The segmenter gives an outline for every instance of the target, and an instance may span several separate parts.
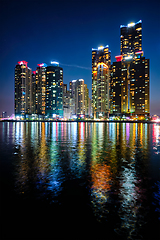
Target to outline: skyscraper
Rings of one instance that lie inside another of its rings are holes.
[[[76,92],[76,81],[78,80],[72,80],[72,82],[71,80],[69,84],[70,98],[70,102],[71,116],[75,116],[76,114],[76,99],[75,101],[76,94],[75,96]]]
[[[109,111],[109,89],[110,75],[111,57],[111,53],[108,45],[105,47],[102,46],[97,49],[92,49],[92,105],[93,117],[95,118],[104,117],[108,117]]]
[[[117,62],[113,62],[112,67],[112,76],[110,90],[111,101],[110,102],[110,114],[122,114],[145,115],[149,115],[150,111],[149,100],[149,59],[145,59],[143,56],[142,45],[142,20],[136,23],[131,23],[126,26],[121,26],[120,36],[121,40],[121,55],[117,56],[116,57]]]
[[[89,113],[89,91],[87,87],[87,84],[85,84],[83,79],[79,79],[75,80],[72,80],[72,82],[70,82],[70,101],[71,115],[74,116],[74,115],[78,117],[78,118],[87,117],[88,117]]]
[[[31,105],[32,109],[31,112],[32,114],[36,114],[36,105],[37,107],[36,102],[37,98],[36,97],[36,90],[37,90],[36,86],[37,88],[36,83],[36,71],[33,71],[32,74],[32,107]]]
[[[63,114],[64,118],[69,119],[70,119],[71,115],[70,106],[70,91],[67,91],[67,84],[63,84]]]
[[[84,84],[84,88],[85,94],[84,92],[85,98],[84,97],[85,104],[85,117],[89,117],[89,89],[87,88],[87,84]]]
[[[45,111],[47,116],[50,117],[54,117],[52,116],[59,117],[63,117],[63,69],[60,67],[58,62],[51,62],[52,65],[46,67],[46,111]]]
[[[38,65],[38,66],[36,70],[36,114],[41,115],[45,115],[46,96],[46,70],[47,64],[43,63],[39,64]]]
[[[27,66],[27,62],[25,61],[19,61],[15,68],[15,116],[18,117],[25,117],[27,113],[28,114],[31,114],[32,98],[32,93],[31,95],[32,87],[32,70]]]
[[[142,22],[141,20],[136,23],[130,22],[127,26],[121,25],[120,28],[121,47],[121,55],[123,55],[125,57],[129,55],[127,54],[134,54],[139,51],[142,51]]]
[[[117,61],[119,62],[113,62],[112,67],[111,77],[110,88],[110,113],[112,114],[121,115],[121,61]]]
[[[82,79],[78,79],[76,82],[75,100],[76,114],[78,117],[82,117],[85,116],[85,89],[84,80]]]

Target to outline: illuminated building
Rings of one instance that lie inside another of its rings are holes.
[[[52,65],[46,67],[46,112],[46,116],[51,117],[56,117],[60,118],[63,117],[63,69],[60,67],[58,62],[51,62]]]
[[[32,108],[31,113],[34,114],[36,113],[36,71],[33,71],[32,74],[32,92],[31,90],[32,94],[32,107],[31,105]]]
[[[70,119],[70,114],[71,116],[70,112],[71,114],[70,107],[70,91],[67,91],[67,84],[63,84],[63,117],[67,119]]]
[[[120,31],[121,37],[120,35],[121,41],[121,55],[125,56],[124,57],[128,56],[128,54],[134,54],[139,51],[142,51],[142,22],[141,20],[136,23],[130,23],[126,26],[122,25],[120,27]]]
[[[89,115],[89,91],[87,87],[87,84],[84,84],[84,80],[83,79],[79,79],[77,80],[72,80],[72,82],[70,82],[70,98],[71,114],[72,116],[76,115],[78,117],[84,117]]]
[[[87,88],[87,84],[84,84],[84,90],[85,94],[84,92],[84,97],[85,105],[84,103],[85,111],[85,117],[89,117],[89,89]]]
[[[120,115],[121,113],[121,63],[120,61],[118,62],[114,62],[112,65],[111,81],[110,88],[110,113],[113,114]]]
[[[72,80],[72,82],[70,84],[71,88],[72,108],[72,115],[75,115],[79,117],[80,115],[84,115],[85,113],[85,98],[84,94],[85,94],[84,84],[84,80],[83,79],[80,79],[76,80]]]
[[[89,117],[92,117],[92,101],[90,97],[89,100],[89,108],[88,106],[89,112],[88,113]]]
[[[36,87],[35,104],[36,104],[35,107],[35,113],[39,115],[45,115],[45,108],[46,98],[45,100],[46,96],[46,69],[47,65],[44,63],[40,63],[42,64],[38,64],[38,66],[36,70]]]
[[[70,98],[70,102],[71,116],[75,116],[76,115],[76,111],[75,98],[75,94],[76,84],[76,80],[74,80],[69,83]]]
[[[112,76],[110,88],[110,95],[111,99],[110,104],[110,113],[116,115],[121,114],[144,115],[149,115],[150,111],[149,98],[149,59],[145,59],[143,56],[142,45],[142,20],[136,23],[131,23],[126,26],[121,26],[121,55],[116,56],[116,62],[113,62],[112,67]]]
[[[76,82],[76,90],[75,94],[76,106],[75,104],[76,108],[76,114],[79,118],[79,115],[81,118],[81,115],[85,115],[85,91],[84,80],[82,79],[78,79]]]
[[[108,45],[105,47],[102,46],[97,49],[92,49],[92,105],[93,117],[95,118],[104,117],[108,117],[109,111],[109,91],[110,75],[111,57],[111,53],[109,49]]]
[[[31,114],[32,98],[31,92],[32,86],[32,70],[27,66],[27,62],[25,61],[19,61],[15,68],[15,117],[26,117],[26,114]]]

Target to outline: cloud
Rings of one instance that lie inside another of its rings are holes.
[[[92,68],[90,67],[85,67],[76,65],[68,64],[64,64],[60,63],[60,65],[71,67],[74,67],[88,70],[92,70]]]

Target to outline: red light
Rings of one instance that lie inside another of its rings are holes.
[[[33,71],[33,74],[36,74],[36,71]]]
[[[117,55],[119,56],[115,56],[117,62],[123,61],[122,60],[122,55]]]
[[[42,62],[41,64],[36,64],[40,67],[43,67],[44,65]]]
[[[26,68],[28,63],[29,62],[23,61],[19,61],[18,64],[21,65],[23,64],[26,65]]]

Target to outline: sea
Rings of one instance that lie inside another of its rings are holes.
[[[152,123],[101,122],[0,122],[0,214],[1,218],[0,235],[1,239],[106,239],[112,240],[127,239],[147,239],[151,240],[160,239],[160,124]]]

